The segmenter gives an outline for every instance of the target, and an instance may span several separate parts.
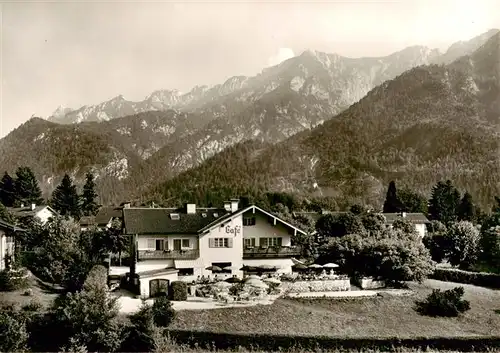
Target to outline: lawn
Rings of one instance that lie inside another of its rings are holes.
[[[467,285],[428,280],[421,284],[410,284],[415,293],[410,296],[387,296],[370,298],[344,299],[279,299],[272,305],[241,308],[229,308],[195,311],[179,311],[171,329],[210,331],[228,333],[247,332],[287,335],[317,335],[351,337],[397,337],[404,338],[437,336],[442,337],[496,335],[500,335],[500,291]],[[465,290],[465,298],[471,302],[471,310],[461,317],[455,318],[432,318],[419,315],[413,309],[415,300],[423,298],[435,288],[450,289],[456,286],[463,286]]]
[[[27,278],[27,286],[26,288],[10,292],[0,292],[0,304],[15,304],[21,306],[28,304],[34,301],[38,302],[47,308],[51,305],[58,294],[49,288],[46,288],[43,284],[39,282],[35,276],[32,275]],[[29,287],[32,291],[32,294],[29,296],[24,294]]]

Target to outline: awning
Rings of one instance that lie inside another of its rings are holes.
[[[179,269],[188,268],[205,268],[205,265],[203,259],[199,258],[198,259],[190,260],[174,260],[174,262],[175,268]]]

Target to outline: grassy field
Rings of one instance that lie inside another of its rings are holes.
[[[37,280],[34,276],[27,277],[27,286],[26,288],[10,292],[0,292],[0,304],[15,304],[21,306],[28,304],[33,301],[39,302],[41,304],[46,307],[49,307],[57,296],[55,292],[45,287],[40,283]],[[32,294],[29,296],[24,294],[28,288],[32,290]]]
[[[272,305],[241,308],[230,308],[196,311],[179,311],[172,327],[173,329],[194,330],[203,330],[228,333],[247,332],[289,335],[317,335],[351,337],[398,337],[403,338],[440,336],[445,337],[495,335],[500,335],[500,292],[480,287],[428,280],[421,284],[412,284],[411,288],[415,291],[414,295],[397,297],[391,296],[357,299],[279,299]],[[471,310],[459,318],[432,318],[418,315],[413,309],[415,300],[423,298],[435,288],[450,289],[459,285],[465,287],[465,298],[471,302]]]

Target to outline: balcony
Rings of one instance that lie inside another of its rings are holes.
[[[189,260],[190,259],[197,259],[199,256],[199,249],[190,249],[188,250],[161,250],[157,251],[153,250],[138,250],[138,260],[156,260],[169,259],[167,260],[176,259],[178,260],[183,259]]]
[[[291,247],[269,247],[265,248],[261,247],[247,248],[249,247],[243,249],[243,258],[246,259],[271,258],[285,258],[289,257],[300,256],[301,252],[301,248],[296,246]]]

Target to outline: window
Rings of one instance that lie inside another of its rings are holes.
[[[147,248],[150,249],[154,249],[155,247],[155,239],[147,239]]]
[[[185,248],[190,248],[190,239],[182,239],[182,247]]]
[[[256,218],[254,217],[244,217],[243,220],[243,225],[246,226],[254,226],[256,223]]]
[[[233,239],[231,238],[213,238],[209,239],[209,247],[214,248],[232,248],[233,246]]]
[[[6,236],[6,242],[9,243],[14,243],[14,237],[12,236]]]
[[[260,241],[260,246],[263,247],[282,246],[282,238],[280,237],[275,237],[271,238],[261,238]]]
[[[256,239],[254,238],[244,238],[244,246],[247,247],[255,247],[256,241]]]
[[[190,276],[194,275],[194,268],[182,268],[178,269],[178,276]]]
[[[175,213],[171,213],[173,214],[170,214],[170,218],[173,220],[178,220],[180,219],[180,215]]]
[[[166,250],[165,249],[165,241],[162,239],[156,239],[155,250],[160,251]]]

